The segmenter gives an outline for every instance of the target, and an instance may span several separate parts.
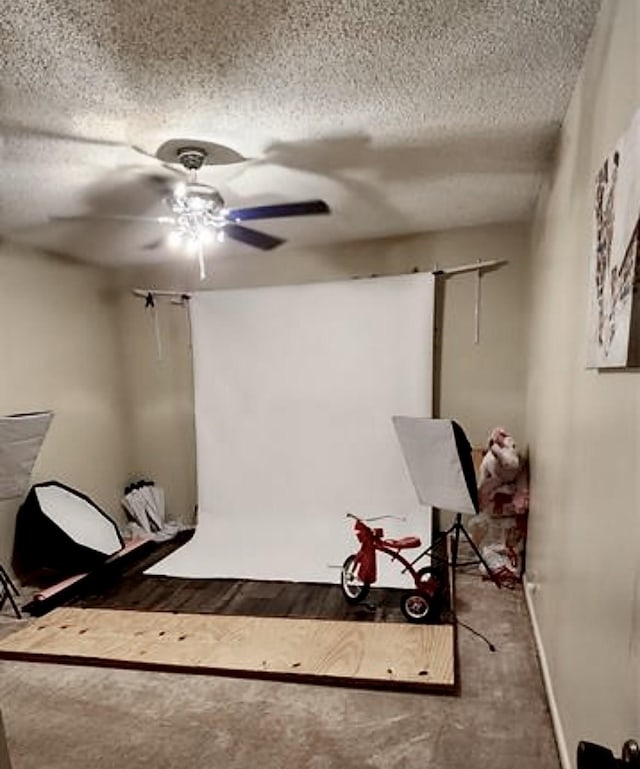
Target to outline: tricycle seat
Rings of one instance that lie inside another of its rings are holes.
[[[419,537],[413,536],[409,536],[399,539],[387,539],[382,541],[383,545],[389,548],[399,550],[416,548],[421,546],[421,541]]]

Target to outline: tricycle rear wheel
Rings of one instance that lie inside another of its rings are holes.
[[[430,597],[425,593],[416,591],[412,591],[402,595],[400,606],[403,615],[410,623],[424,623],[435,622],[439,615],[439,600]]]
[[[442,610],[444,581],[442,571],[436,567],[426,567],[417,571],[418,583],[424,583],[421,590],[417,585],[415,589],[404,594],[401,599],[400,608],[407,621],[414,623],[430,623],[437,622]]]

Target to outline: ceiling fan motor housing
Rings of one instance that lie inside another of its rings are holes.
[[[200,169],[206,160],[207,154],[203,149],[195,147],[186,147],[178,149],[177,154],[178,159],[185,169],[192,171],[196,171]]]

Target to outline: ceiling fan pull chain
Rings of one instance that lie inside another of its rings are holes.
[[[200,279],[201,281],[205,279],[206,275],[204,259],[204,249],[203,245],[200,240],[198,243],[198,257],[200,269]]]

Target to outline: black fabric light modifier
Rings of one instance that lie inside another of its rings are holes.
[[[115,522],[86,495],[57,481],[50,481],[32,486],[17,515],[12,566],[17,576],[23,580],[30,575],[46,572],[62,577],[90,571],[123,547],[123,541]]]

